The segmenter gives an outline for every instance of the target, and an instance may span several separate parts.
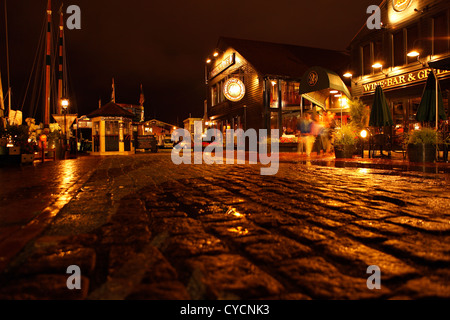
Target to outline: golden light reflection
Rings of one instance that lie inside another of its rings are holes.
[[[358,173],[363,174],[368,174],[370,171],[370,169],[364,168],[359,168],[358,171]]]
[[[67,188],[75,182],[74,179],[74,174],[76,170],[75,166],[73,161],[61,161],[61,163],[59,167],[60,169],[59,175],[60,177],[59,187],[62,188]]]
[[[237,234],[241,236],[243,235],[247,235],[249,233],[248,229],[244,228],[240,226],[239,227],[235,227],[227,229],[229,231]]]
[[[226,214],[228,215],[229,214],[234,216],[238,218],[240,218],[244,217],[243,214],[239,213],[235,208],[230,207]]]

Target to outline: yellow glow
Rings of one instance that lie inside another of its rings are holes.
[[[373,63],[372,68],[382,68],[383,65],[380,63],[378,62],[374,64]]]
[[[238,218],[242,218],[243,216],[242,214],[238,212],[235,208],[230,208],[227,212],[227,214],[230,214]]]
[[[207,64],[211,63],[211,59],[207,59],[206,62]]]
[[[247,235],[249,233],[248,229],[244,228],[240,226],[238,227],[229,228],[228,231],[235,233],[237,233],[239,235]]]
[[[406,55],[409,57],[418,57],[420,55],[418,51],[414,50],[410,52]]]
[[[330,93],[331,94],[336,94],[340,91],[335,90],[331,90]]]
[[[216,51],[217,52],[214,52],[213,56],[216,57],[220,54]]]
[[[67,99],[62,99],[61,101],[61,105],[64,107],[68,107],[69,103],[69,100]]]
[[[366,138],[368,134],[367,130],[362,130],[360,134],[360,135],[362,138]]]
[[[352,73],[348,72],[343,75],[343,76],[347,78],[348,78],[352,77]]]

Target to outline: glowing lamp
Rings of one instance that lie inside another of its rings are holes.
[[[351,78],[352,77],[352,73],[348,72],[343,75],[343,76],[347,78]]]
[[[363,130],[360,132],[360,136],[364,139],[368,136],[368,134],[367,130],[363,129],[365,130]]]
[[[63,108],[67,108],[69,104],[69,100],[67,99],[62,99],[61,102],[61,104]]]
[[[335,90],[331,90],[330,93],[331,94],[336,94],[340,91]]]
[[[409,57],[418,57],[420,55],[418,51],[414,50],[410,52],[406,55]]]
[[[373,63],[372,68],[382,68],[382,64],[377,62],[377,63],[374,64]]]

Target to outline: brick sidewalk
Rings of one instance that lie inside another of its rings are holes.
[[[282,162],[277,176],[260,176],[258,165],[172,165],[169,154],[147,154],[128,157],[112,157],[103,159],[94,172],[46,228],[14,258],[0,278],[0,299],[186,299],[190,300],[223,299],[389,299],[450,298],[450,203],[448,175],[361,168],[341,168],[334,166],[312,166],[290,161]],[[74,264],[80,266],[82,273],[82,290],[69,291],[66,286],[67,267]],[[370,264],[381,268],[381,290],[368,290],[366,283]]]

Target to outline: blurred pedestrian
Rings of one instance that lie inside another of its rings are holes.
[[[304,150],[308,158],[311,154],[312,148],[315,138],[311,133],[312,123],[313,125],[312,117],[311,113],[306,112],[308,113],[305,113],[303,118],[301,118],[299,123],[298,124],[298,133],[299,137],[298,144],[299,152],[303,153]]]

